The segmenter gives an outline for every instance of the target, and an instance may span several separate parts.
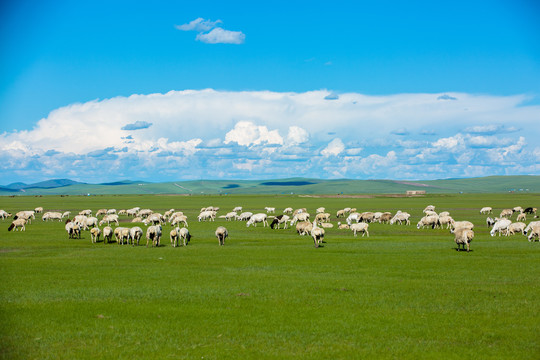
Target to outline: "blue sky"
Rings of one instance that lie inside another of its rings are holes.
[[[155,1],[146,3],[121,1],[4,1],[0,6],[0,154],[4,160],[0,168],[0,185],[16,181],[30,182],[62,177],[91,182],[113,181],[126,178],[156,181],[208,178],[267,178],[288,177],[420,179],[540,173],[540,19],[540,5],[534,1],[407,1],[262,2],[242,1],[217,2]]]

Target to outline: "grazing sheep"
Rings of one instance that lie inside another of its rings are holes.
[[[535,238],[539,240],[540,242],[540,225],[533,225],[529,231],[529,234],[527,238],[529,242],[535,242]],[[525,232],[524,233],[525,235]]]
[[[127,215],[127,211],[124,209],[122,209],[118,211],[117,214],[120,215]]]
[[[438,214],[440,216],[438,217],[445,216],[450,216],[450,213],[448,211],[444,211]]]
[[[446,229],[449,229],[454,221],[452,217],[448,215],[449,216],[439,216],[439,223],[440,227],[446,225]]]
[[[523,208],[521,206],[517,206],[512,209],[512,210],[515,214],[516,212],[519,213],[523,212]]]
[[[310,233],[314,241],[314,246],[317,247],[323,242],[324,242],[324,238],[325,232],[323,228],[318,227],[315,221],[314,221],[312,225],[312,228]]]
[[[118,227],[114,229],[114,235],[117,242],[118,243],[122,245],[124,244],[124,240],[126,240],[126,244],[128,243],[129,239],[129,228],[122,227]]]
[[[483,207],[480,211],[481,214],[488,214],[492,213],[492,207]]]
[[[224,214],[224,219],[226,219],[226,221],[231,221],[231,220],[236,218],[238,216],[237,212],[233,211],[231,212],[230,212],[225,215]]]
[[[435,211],[435,206],[433,205],[428,205],[428,207],[427,205],[423,211],[425,214],[428,211]]]
[[[68,234],[68,238],[74,238],[76,237],[80,239],[81,232],[81,228],[80,225],[68,219],[66,222],[65,229],[66,230]]]
[[[284,214],[283,215],[279,215],[275,217],[270,225],[271,229],[275,229],[274,228],[277,223],[277,228],[280,229],[280,224],[284,224],[284,229],[288,228],[287,227],[287,222],[288,222],[290,218],[288,215]]]
[[[186,246],[189,242],[191,238],[192,237],[187,228],[180,228],[179,232],[179,236],[183,241],[183,246]]]
[[[390,224],[399,223],[400,225],[404,223],[407,225],[410,225],[410,214],[406,212],[404,212],[398,211],[390,221]]]
[[[136,216],[138,216],[142,218],[146,218],[152,214],[154,212],[150,209],[141,209],[137,212]]]
[[[340,222],[338,222],[338,229],[350,229],[350,226],[347,224],[343,224]]]
[[[185,226],[183,227],[188,227],[187,216],[183,215],[178,215],[171,221],[171,225],[174,226],[181,223]]]
[[[113,229],[109,226],[107,226],[103,228],[103,240],[104,244],[107,244],[112,239],[113,231]]]
[[[534,227],[536,227],[540,226],[540,221],[531,221],[523,231],[523,234],[526,235]]]
[[[88,209],[84,210],[83,210],[79,212],[79,215],[90,216],[92,215],[92,210]]]
[[[378,221],[380,223],[389,223],[393,216],[392,215],[390,212],[383,212],[379,218]]]
[[[340,209],[342,210],[338,210],[336,214],[337,219],[338,218],[343,217],[345,217],[346,212],[345,211],[344,209]]]
[[[118,215],[114,214],[106,214],[99,223],[99,225],[103,225],[103,224],[107,223],[107,225],[110,225],[111,221],[112,222],[116,223],[116,225],[119,225],[118,219]]]
[[[332,228],[335,226],[331,223],[323,222],[318,224],[320,225],[318,226],[321,226],[323,228]]]
[[[132,245],[136,245],[135,244],[138,246],[143,233],[142,229],[140,227],[136,226],[130,229],[130,233],[129,235],[131,239]]]
[[[137,214],[139,210],[138,208],[133,208],[126,210],[126,215],[128,216],[135,217]]]
[[[63,221],[62,220],[62,214],[59,212],[45,212],[42,217],[42,221],[55,220]]]
[[[497,231],[499,236],[503,233],[505,234],[503,235],[508,235],[508,227],[511,223],[511,221],[507,219],[501,219],[495,223],[490,233],[491,236],[495,236],[495,234]]]
[[[513,212],[513,210],[511,209],[503,209],[500,214],[500,218],[510,218],[512,216]]]
[[[257,226],[257,223],[261,223],[262,222],[264,227],[268,226],[267,217],[267,215],[263,213],[259,213],[252,216],[251,216],[246,225],[248,227],[251,225]]]
[[[36,207],[34,210],[35,213],[43,213],[43,209],[44,211],[43,207]]]
[[[108,211],[107,209],[107,213],[108,215],[112,214],[116,214],[117,210],[116,212],[116,209],[109,209]]]
[[[323,213],[317,213],[315,217],[315,221],[319,223],[320,222],[326,222],[330,221],[330,216],[332,216],[328,213],[327,213],[321,212]]]
[[[97,227],[94,227],[90,230],[91,238],[92,243],[96,243],[98,241],[101,234],[101,230]]]
[[[220,226],[216,229],[215,233],[215,237],[216,236],[219,242],[219,245],[222,246],[225,244],[225,240],[228,236],[228,231],[225,227],[221,226]]]
[[[325,211],[325,207],[320,207],[316,209],[316,213],[318,214],[320,213],[324,213]]]
[[[0,219],[6,219],[12,216],[12,214],[7,212],[4,210],[0,210]]]
[[[216,213],[212,210],[207,210],[202,212],[201,212],[198,217],[198,220],[199,222],[208,220],[212,221],[216,221],[215,220]]]
[[[267,212],[268,213],[275,213],[275,207],[265,207],[265,209]]]
[[[494,218],[488,217],[486,219],[486,223],[487,227],[491,227],[497,222],[498,218],[492,219]]]
[[[94,227],[98,226],[98,219],[95,217],[87,217],[83,225],[83,229],[86,230],[90,227]]]
[[[144,220],[140,217],[134,217],[131,222],[132,223],[142,223],[143,221]]]
[[[368,238],[369,236],[368,228],[370,224],[361,222],[359,223],[355,223],[350,225],[350,230],[352,230],[354,234],[355,238],[357,236],[357,232],[362,232],[362,237],[366,234]]]
[[[537,209],[538,208],[528,207],[522,212],[529,214],[534,215],[532,214],[536,215]]]
[[[15,220],[19,219],[23,219],[27,220],[27,223],[31,223],[31,219],[35,219],[35,214],[33,210],[30,211],[20,211],[15,214],[14,219]]]
[[[419,229],[430,226],[433,229],[440,227],[439,219],[438,215],[427,215],[423,217],[422,217],[417,224],[417,229]]]
[[[165,219],[163,215],[159,213],[153,213],[146,218],[146,224],[160,225],[164,223],[165,221]]]
[[[522,212],[519,214],[518,214],[516,222],[517,221],[526,221],[526,213]]]
[[[95,216],[97,217],[102,215],[106,215],[107,213],[107,209],[100,209],[96,212]]]
[[[453,233],[459,229],[462,228],[470,229],[470,230],[474,229],[474,225],[472,222],[468,221],[453,221],[450,228],[450,232]]]
[[[300,212],[296,214],[295,214],[290,222],[291,226],[295,224],[299,221],[308,221],[310,217],[310,214],[306,212]]]
[[[524,230],[526,226],[526,224],[522,222],[516,222],[509,225],[507,231],[508,235],[513,235],[516,233],[523,233]]]
[[[12,231],[14,228],[17,232],[20,227],[21,231],[25,231],[25,229],[26,219],[20,218],[19,219],[13,220],[11,224],[8,228],[8,231]]]
[[[361,212],[360,220],[361,222],[365,222],[370,223],[374,221],[374,218],[375,216],[373,212],[363,212],[362,214]]]
[[[232,211],[236,213],[241,212],[242,212],[242,208],[243,210],[242,206],[236,206]]]
[[[454,236],[454,240],[457,245],[457,251],[460,251],[460,245],[465,251],[465,245],[468,253],[470,250],[470,242],[473,240],[474,236],[474,231],[470,229],[464,228],[460,228],[455,231]]]
[[[148,247],[149,242],[152,241],[152,247],[156,246],[157,247],[161,246],[160,245],[160,239],[162,235],[162,229],[161,225],[151,225],[153,226],[149,226],[146,232],[146,236],[147,240],[146,247]]]
[[[289,215],[293,213],[293,209],[290,207],[288,207],[284,209],[283,212],[285,214],[289,214]]]
[[[354,221],[356,223],[360,222],[361,218],[361,214],[357,212],[352,212],[354,213],[350,213],[346,220],[347,224],[351,225]]]
[[[65,217],[69,218],[71,213],[70,211],[65,211],[62,215],[62,219]]]
[[[248,221],[251,217],[254,214],[251,212],[242,212],[237,218],[237,220],[244,221]]]
[[[303,236],[307,234],[311,233],[312,227],[312,223],[309,221],[301,221],[303,222],[298,222],[296,225],[296,230],[298,234]]]

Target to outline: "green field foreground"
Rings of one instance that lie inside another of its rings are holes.
[[[540,242],[529,243],[524,236],[490,237],[480,207],[492,206],[497,214],[502,208],[540,205],[540,194],[454,194],[407,198],[379,196],[370,198],[279,196],[161,196],[157,195],[0,197],[0,208],[12,212],[43,206],[46,210],[78,210],[108,208],[124,209],[136,206],[162,212],[172,208],[186,212],[193,239],[187,247],[172,248],[169,241],[170,224],[164,226],[163,246],[156,248],[98,243],[92,245],[88,231],[79,239],[68,239],[63,222],[42,222],[40,215],[22,232],[7,232],[10,220],[0,220],[0,325],[0,357],[6,359],[337,359],[540,359],[540,279]],[[196,222],[200,207],[220,206],[219,216],[239,205],[246,211],[263,212],[265,206],[275,206],[278,214],[286,207],[306,207],[313,216],[317,207],[323,206],[333,215],[343,207],[356,207],[360,211],[407,211],[412,214],[410,226],[370,224],[370,237],[354,237],[349,230],[327,229],[325,247],[315,248],[311,239],[297,235],[293,229],[246,228],[245,222]],[[475,235],[470,252],[456,252],[452,234],[446,229],[416,229],[416,224],[426,204],[435,204],[437,212],[448,210],[455,219],[475,222]],[[218,225],[225,225],[231,234],[222,248],[213,234]],[[131,226],[127,217],[121,217],[123,226]]]

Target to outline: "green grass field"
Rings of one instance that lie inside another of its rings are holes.
[[[47,210],[77,211],[85,209],[145,207],[161,212],[172,208],[186,212],[193,239],[187,247],[173,248],[169,242],[170,225],[165,225],[161,248],[151,248],[91,242],[89,232],[84,232],[81,239],[68,239],[62,222],[42,222],[40,216],[22,232],[7,232],[10,220],[0,220],[0,324],[0,354],[3,359],[280,359],[287,358],[342,359],[369,358],[416,359],[539,359],[540,242],[529,243],[524,236],[490,237],[480,207],[491,206],[498,212],[505,207],[540,205],[540,194],[455,194],[408,198],[377,197],[369,198],[340,198],[262,195],[198,196],[124,195],[89,196],[0,197],[0,208],[12,212],[43,206]],[[412,214],[412,226],[370,224],[370,238],[354,237],[349,230],[327,229],[325,247],[315,248],[311,239],[297,235],[292,229],[247,228],[244,222],[196,222],[200,207],[219,206],[222,215],[239,205],[246,211],[262,212],[265,206],[275,206],[278,213],[286,207],[306,207],[311,214],[322,205],[334,216],[337,210],[347,206],[363,211],[407,211]],[[456,220],[471,220],[476,226],[470,253],[456,251],[452,233],[444,229],[417,230],[415,225],[425,205],[434,204],[439,212],[447,209]],[[218,225],[225,225],[231,234],[222,248],[213,234]]]

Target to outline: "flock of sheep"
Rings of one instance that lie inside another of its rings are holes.
[[[35,218],[35,214],[42,213],[42,221],[56,220],[65,222],[65,229],[69,238],[81,238],[81,231],[89,231],[92,243],[97,243],[102,235],[104,244],[111,242],[113,237],[118,244],[139,245],[144,232],[146,239],[146,246],[159,247],[164,225],[170,224],[169,238],[173,247],[180,245],[186,246],[192,237],[188,229],[188,218],[182,211],[168,210],[163,214],[147,209],[136,207],[127,210],[99,209],[93,217],[91,209],[83,210],[72,218],[70,211],[62,212],[51,211],[43,213],[43,208],[39,207],[29,211],[20,211],[13,215],[13,220],[8,230],[25,230],[25,225]],[[247,227],[261,225],[274,229],[287,228],[294,225],[298,235],[310,235],[314,242],[314,246],[319,247],[324,241],[325,229],[335,227],[331,222],[331,216],[323,206],[317,209],[313,221],[305,208],[293,210],[289,207],[284,209],[282,215],[275,215],[275,207],[265,207],[266,213],[255,213],[244,211],[239,205],[226,214],[218,217],[226,221],[245,221]],[[495,218],[487,217],[486,224],[492,228],[490,232],[492,237],[496,234],[508,236],[520,233],[526,236],[530,242],[540,238],[540,221],[535,221],[525,224],[527,214],[536,217],[536,208],[522,208],[518,206],[512,209],[505,209]],[[410,213],[398,211],[393,215],[389,212],[359,212],[354,208],[345,208],[337,211],[336,218],[345,222],[337,221],[338,229],[350,229],[356,237],[358,233],[369,237],[369,224],[374,222],[404,225],[410,225]],[[433,205],[428,205],[423,211],[423,216],[417,223],[417,229],[430,228],[434,229],[446,227],[453,234],[457,249],[470,250],[470,244],[474,237],[474,224],[469,221],[455,221],[446,210],[437,214]],[[215,221],[220,208],[211,206],[202,208],[197,218],[198,221]],[[131,223],[142,223],[147,227],[145,233],[140,226],[127,227],[119,226],[119,219],[121,215],[132,218]],[[215,233],[220,245],[224,245],[229,233],[225,226],[218,226]],[[9,219],[12,214],[0,209],[0,219]],[[492,207],[485,207],[480,210],[481,214],[492,214]],[[512,222],[511,217],[517,213],[516,222]],[[110,225],[115,224],[115,229]]]

